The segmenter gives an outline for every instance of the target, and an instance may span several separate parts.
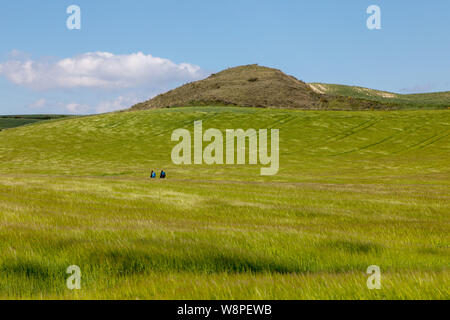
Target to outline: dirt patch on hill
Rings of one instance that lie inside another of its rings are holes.
[[[309,85],[314,92],[321,94],[326,94],[327,90],[328,89],[323,86],[325,85],[319,84],[309,84]]]

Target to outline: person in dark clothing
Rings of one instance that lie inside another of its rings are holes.
[[[151,173],[150,178],[156,178],[156,174],[152,169]]]
[[[166,179],[166,172],[165,174],[164,170],[162,170],[160,176],[160,178],[164,179],[165,177]]]

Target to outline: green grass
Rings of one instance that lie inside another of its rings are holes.
[[[444,110],[358,112],[302,111],[225,107],[193,107],[117,113],[51,121],[0,132],[0,298],[46,298],[207,299],[449,299],[449,192],[450,115]],[[169,140],[173,130],[182,127],[193,130],[193,120],[203,120],[203,128],[280,128],[280,170],[277,176],[261,177],[259,165],[175,166],[169,158],[174,143]],[[69,291],[65,285],[67,266],[79,265],[82,272],[82,290]],[[382,268],[382,290],[367,290],[365,268],[374,264]],[[169,179],[151,181],[147,178],[151,169],[165,169]]]
[[[40,121],[56,119],[67,117],[70,116],[60,115],[2,115],[0,118],[0,130],[5,129],[17,127],[38,122]]]
[[[337,84],[311,83],[310,85],[318,92],[334,96],[350,97],[384,103],[391,106],[396,109],[445,109],[450,108],[450,91],[418,94],[400,94],[354,86],[341,85]]]

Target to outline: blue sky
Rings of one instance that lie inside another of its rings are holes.
[[[408,93],[450,90],[450,0],[421,1],[413,0],[348,0],[344,1],[326,0],[309,1],[295,0],[267,0],[219,1],[214,0],[166,1],[79,0],[37,1],[10,0],[0,3],[0,114],[49,113],[94,113],[120,109],[186,82],[195,80],[228,67],[253,63],[277,68],[304,81],[349,84],[396,92]],[[367,7],[374,4],[381,8],[381,30],[370,30],[366,27]],[[81,8],[81,30],[68,30],[66,8],[73,3]]]

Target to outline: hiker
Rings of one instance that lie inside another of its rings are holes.
[[[151,173],[150,178],[156,178],[156,174],[152,169]]]
[[[166,178],[166,172],[165,174],[164,170],[162,170],[160,176],[161,180],[162,179]]]

